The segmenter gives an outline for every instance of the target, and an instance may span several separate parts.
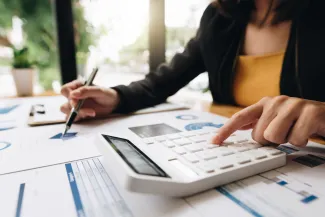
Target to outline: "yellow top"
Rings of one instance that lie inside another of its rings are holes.
[[[233,91],[235,100],[238,105],[245,106],[249,106],[257,102],[261,99],[266,96],[276,96],[280,95],[280,78],[284,56],[284,52],[280,52],[282,53],[277,53],[264,55],[252,56],[240,56],[238,60],[237,66],[237,70],[234,82]]]

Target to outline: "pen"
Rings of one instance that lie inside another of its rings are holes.
[[[65,129],[62,135],[63,138],[71,127],[72,124],[77,116],[79,111],[84,103],[85,99],[81,99],[83,100],[79,100],[75,108],[72,108],[68,119],[67,120]],[[86,81],[84,86],[88,86],[92,85],[92,83],[98,71],[98,67],[94,68],[90,76],[87,81]]]

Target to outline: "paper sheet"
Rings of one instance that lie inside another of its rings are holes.
[[[33,118],[33,123],[44,123],[59,122],[63,122],[64,124],[66,115],[60,111],[60,106],[68,101],[65,98],[61,97],[56,97],[55,99],[51,100],[44,100],[44,102],[42,104],[41,102],[38,104],[43,105],[40,108],[44,109],[44,114],[40,113],[37,112],[37,108],[40,106],[35,106],[37,104],[34,104],[35,109],[34,115]]]
[[[27,123],[28,121],[32,105],[43,104],[48,111],[47,115],[48,114],[52,115],[36,116],[40,119],[51,119],[55,120],[59,118],[63,120],[64,116],[60,111],[60,105],[67,101],[64,97],[60,96],[54,96],[52,97],[33,97],[27,98],[5,99],[0,99],[0,108],[2,104],[3,105],[20,105],[8,113],[0,115],[0,129],[1,127],[1,121],[11,121],[16,124],[13,124],[14,128],[28,127]]]
[[[63,164],[22,172],[0,176],[0,204],[6,204],[6,206],[2,206],[0,210],[0,216],[14,216],[21,217],[25,216],[42,217],[102,217],[110,216],[111,217],[150,217],[154,216],[177,217],[199,217],[196,211],[189,206],[183,199],[178,199],[164,198],[156,196],[137,194],[126,192],[118,187],[104,169],[100,158],[90,159]]]
[[[92,157],[100,155],[94,144],[94,134],[93,133],[96,128],[91,127],[93,126],[74,125],[70,133],[76,132],[78,134],[74,137],[69,139],[50,139],[59,133],[64,129],[64,125],[55,125],[57,126],[52,126],[33,128],[20,128],[13,130],[1,132],[0,133],[0,174],[11,173],[17,171],[19,171],[66,162]],[[6,146],[3,144],[11,144],[1,151],[1,147]]]
[[[179,104],[166,102],[155,106],[143,109],[137,111],[133,114],[145,114],[150,113],[163,112],[170,111],[179,110],[190,109],[187,107]]]
[[[236,182],[190,197],[185,200],[165,198],[132,193],[120,189],[120,193],[127,205],[135,216],[261,216],[306,216],[311,215],[316,216],[322,216],[325,211],[325,189],[324,185],[325,175],[325,147],[311,142],[308,148],[296,151],[296,147],[282,145],[281,150],[288,152],[288,164],[284,167]],[[12,130],[5,133],[0,133],[0,174],[15,171],[61,163],[93,156],[99,154],[92,144],[90,134],[101,132],[122,137],[127,136],[133,139],[140,138],[129,130],[128,136],[122,129],[153,124],[165,123],[182,131],[199,129],[207,127],[218,127],[227,119],[202,112],[186,111],[176,111],[157,114],[152,114],[103,120],[99,123],[88,122],[83,126],[74,125],[72,131],[77,131],[80,137],[63,142],[48,139],[61,132],[63,125],[38,128],[34,130]],[[0,192],[9,195],[10,188],[15,190],[13,198],[5,197],[16,201],[24,181],[19,181],[14,188],[9,187]],[[75,205],[71,194],[62,206],[62,210],[66,209],[71,215],[77,211],[71,208]],[[20,178],[9,178],[13,183]],[[66,177],[65,168],[61,167],[62,172]],[[189,208],[188,204],[195,209],[195,213]],[[30,204],[36,202],[41,199],[36,200],[32,199]],[[65,182],[66,190],[71,187]],[[0,176],[0,182],[6,176]],[[49,210],[54,208],[44,205]],[[5,208],[16,207],[16,204]],[[52,178],[60,186],[60,182]],[[24,188],[28,189],[27,181]],[[47,192],[45,188],[39,191]],[[238,133],[251,133],[247,131]],[[10,143],[10,148],[5,142]],[[63,195],[57,195],[58,199]],[[15,212],[17,208],[12,208]]]
[[[312,216],[319,217],[324,216],[325,208],[325,189],[324,185],[325,175],[325,146],[310,142],[308,148],[300,149],[296,153],[297,148],[289,145],[281,148],[288,151],[288,164],[283,167],[242,180],[214,189],[199,195],[185,199],[204,216],[211,216],[212,211],[215,211],[222,216],[246,216],[297,217]]]
[[[53,96],[49,97],[41,97],[9,99],[0,99],[0,129],[10,129],[18,127],[26,127],[29,119],[29,114],[33,105],[44,105],[45,114],[36,114],[33,118],[33,123],[54,122],[61,123],[65,122],[65,115],[60,110],[60,106],[68,100],[62,96]],[[133,114],[142,114],[162,112],[167,111],[189,109],[185,106],[167,102],[159,105],[137,111]],[[8,122],[8,121],[12,122],[10,124],[4,123],[4,121]]]

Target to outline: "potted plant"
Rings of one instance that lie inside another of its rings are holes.
[[[13,60],[12,69],[12,73],[14,80],[18,96],[29,96],[33,95],[34,80],[36,72],[36,68],[33,68],[33,63],[30,61],[29,56],[29,52],[27,47],[23,47],[22,49],[13,48],[14,57]]]

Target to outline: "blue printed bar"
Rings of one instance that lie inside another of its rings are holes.
[[[16,215],[14,216],[19,217],[21,216],[21,214],[22,206],[24,194],[25,187],[25,183],[22,183],[20,186],[19,190],[18,203],[17,201]]]
[[[13,106],[4,107],[0,107],[0,114],[7,114],[11,112],[11,111],[15,109],[20,105],[11,105]]]
[[[287,182],[282,180],[282,181],[277,182],[278,185],[283,186],[287,185],[288,183]]]
[[[224,187],[219,187],[217,188],[216,189],[216,190],[231,200],[238,205],[244,209],[248,212],[255,217],[261,217],[263,216],[256,211],[242,202],[234,196]]]
[[[317,198],[319,198],[314,195],[311,195],[301,200],[301,202],[305,203],[306,204],[307,204],[317,199]]]
[[[67,164],[65,165],[68,178],[74,201],[78,217],[83,217],[85,216],[85,212],[84,211],[82,202],[80,196],[76,181],[75,180],[74,174],[73,171],[71,164]]]

